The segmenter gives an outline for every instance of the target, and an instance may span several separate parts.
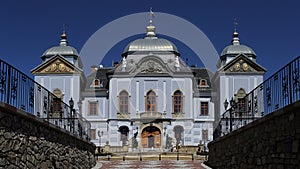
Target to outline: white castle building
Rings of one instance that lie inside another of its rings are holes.
[[[263,81],[263,76],[265,69],[256,63],[256,54],[251,48],[240,44],[237,33],[235,30],[232,45],[227,46],[223,51],[217,64],[218,71],[214,74],[205,68],[191,67],[182,61],[179,52],[174,44],[168,40],[157,37],[154,27],[150,19],[150,23],[146,28],[146,34],[144,38],[135,40],[126,46],[119,63],[112,67],[98,67],[92,66],[92,73],[85,76],[82,69],[83,65],[76,49],[68,45],[66,34],[62,33],[60,44],[45,51],[41,57],[43,62],[32,70],[36,81],[55,94],[67,104],[71,97],[77,103],[76,107],[82,115],[91,122],[91,141],[98,145],[122,146],[126,145],[146,151],[148,148],[161,150],[177,143],[188,146],[196,146],[200,143],[206,143],[213,140],[213,134],[215,121],[225,111],[222,104],[224,100],[236,96],[237,100]]]

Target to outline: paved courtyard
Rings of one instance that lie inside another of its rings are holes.
[[[200,164],[203,162],[199,161],[98,161],[97,168],[97,169],[101,168],[100,169],[125,169],[206,169]]]

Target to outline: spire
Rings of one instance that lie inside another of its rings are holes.
[[[236,17],[234,20],[234,30],[232,44],[235,45],[240,45],[240,42],[238,36],[239,35],[237,31],[237,27],[238,23]]]
[[[61,35],[60,46],[67,46],[67,38],[65,24],[63,26],[63,33]]]
[[[156,28],[157,27],[153,26],[152,22],[153,24],[153,18],[155,17],[153,12],[152,10],[152,6],[150,9],[150,17],[149,24],[146,28],[146,37],[156,37],[156,36],[155,32]]]

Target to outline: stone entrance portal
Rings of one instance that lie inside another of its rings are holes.
[[[141,134],[142,140],[142,147],[145,148],[160,148],[161,146],[161,133],[160,129],[154,126],[149,126],[145,128],[144,128]]]

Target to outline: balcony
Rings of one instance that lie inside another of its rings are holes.
[[[140,118],[143,119],[151,119],[162,118],[162,113],[158,112],[142,112],[144,113],[140,113]]]
[[[130,117],[130,113],[117,113],[117,118],[120,119],[129,119]]]
[[[174,113],[173,111],[172,116],[173,119],[180,118],[184,118],[185,117],[185,113],[182,112],[178,113]]]

